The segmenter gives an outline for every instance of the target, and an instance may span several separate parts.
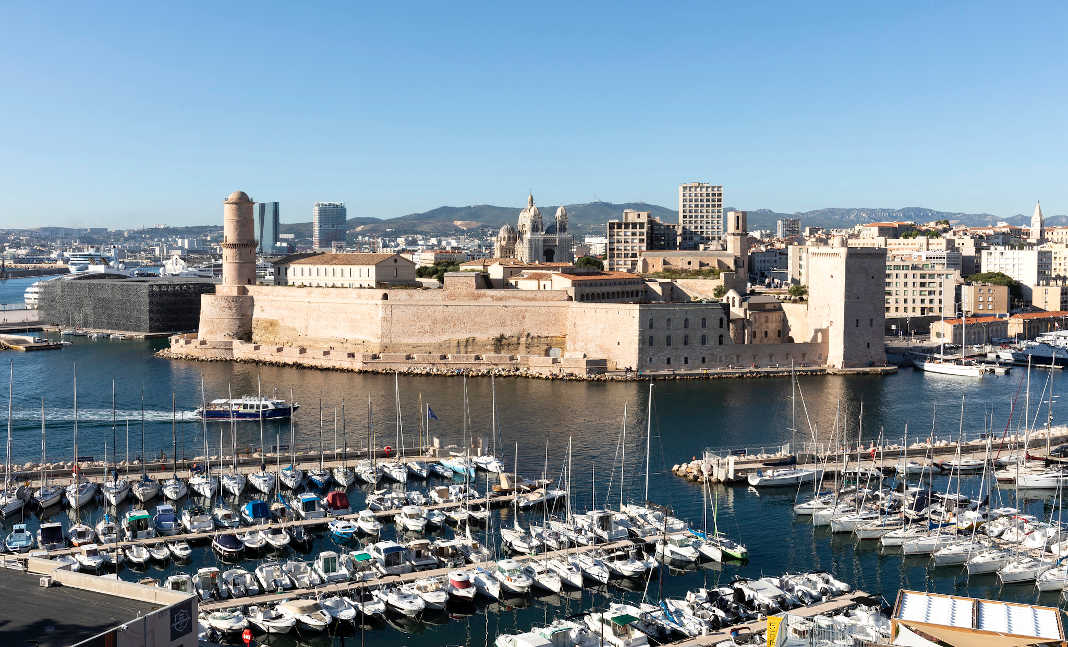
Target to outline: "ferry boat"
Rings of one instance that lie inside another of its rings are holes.
[[[291,404],[284,400],[264,398],[253,396],[245,396],[241,398],[211,400],[206,407],[198,408],[193,412],[195,417],[210,420],[227,420],[231,419],[247,421],[255,421],[261,419],[280,419],[289,418],[300,406],[296,403]]]

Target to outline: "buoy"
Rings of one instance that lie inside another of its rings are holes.
[[[388,445],[384,447],[384,453],[387,458],[392,452],[392,447]]]

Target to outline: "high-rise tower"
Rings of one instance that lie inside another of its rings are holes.
[[[279,202],[256,202],[255,207],[255,219],[257,247],[257,254],[272,254],[275,246],[279,239],[280,228],[279,207]]]

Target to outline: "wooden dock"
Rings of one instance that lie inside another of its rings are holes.
[[[356,589],[375,588],[406,583],[421,579],[446,576],[455,567],[419,571],[398,575],[387,575],[366,580],[341,582],[302,589],[292,589],[279,593],[274,593],[210,602],[199,603],[199,610],[210,612],[216,610],[256,604],[270,604],[294,598],[311,596],[320,597],[342,593]],[[597,550],[610,550],[635,545],[632,540],[627,539],[609,543],[575,547],[533,555],[520,555],[512,558],[521,563],[535,558],[541,559]],[[460,567],[465,569],[492,568],[495,562],[480,562]]]

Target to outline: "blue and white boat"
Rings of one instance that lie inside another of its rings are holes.
[[[358,525],[354,522],[348,519],[332,519],[328,524],[331,534],[340,541],[348,541],[353,539],[359,529]]]
[[[240,398],[223,398],[213,400],[204,407],[198,408],[194,411],[194,416],[208,420],[220,420],[257,421],[261,419],[282,419],[289,418],[300,406],[296,403],[291,404],[284,400],[252,396],[245,396]]]
[[[445,458],[439,459],[439,463],[456,474],[462,476],[466,473],[468,477],[475,478],[475,466],[473,462],[462,456],[451,456]]]
[[[259,525],[269,523],[272,519],[271,511],[267,503],[261,500],[254,500],[246,503],[241,507],[240,514],[243,521],[247,524],[251,526]]]
[[[4,543],[5,548],[10,552],[15,553],[23,553],[28,551],[33,548],[34,542],[34,536],[27,528],[25,524],[14,524],[12,531],[7,536]]]

